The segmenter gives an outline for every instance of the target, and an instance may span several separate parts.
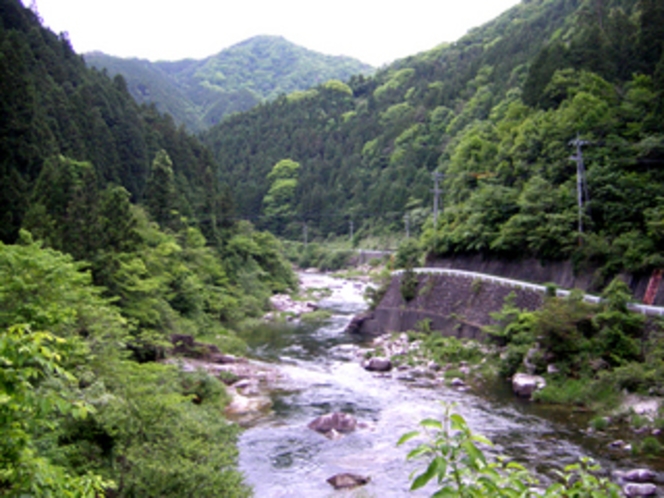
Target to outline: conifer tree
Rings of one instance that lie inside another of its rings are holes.
[[[169,228],[173,229],[177,218],[177,198],[174,179],[173,166],[171,159],[166,151],[162,149],[157,153],[152,165],[152,169],[151,174],[148,180],[145,197],[145,203],[149,212],[154,220],[163,228]]]

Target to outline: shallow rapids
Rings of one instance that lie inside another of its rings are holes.
[[[423,469],[424,463],[408,463],[405,456],[412,446],[396,447],[396,442],[403,433],[416,429],[419,421],[427,417],[441,418],[441,401],[457,403],[456,411],[464,416],[473,430],[489,437],[496,445],[497,453],[510,455],[530,467],[545,473],[553,467],[561,468],[584,455],[593,456],[593,442],[578,430],[568,428],[568,414],[558,423],[554,417],[541,418],[528,403],[518,403],[503,385],[481,396],[446,387],[420,388],[386,375],[367,372],[360,366],[361,344],[343,331],[353,315],[365,309],[362,284],[316,275],[302,275],[308,286],[331,288],[334,292],[319,305],[334,312],[332,318],[321,326],[301,325],[257,330],[249,340],[255,358],[271,363],[279,369],[282,380],[272,396],[273,404],[271,411],[252,421],[242,434],[239,443],[241,470],[258,498],[351,496],[362,497],[380,497],[429,496],[434,488],[430,487],[415,493],[409,493],[409,478],[412,470]],[[367,426],[337,440],[331,440],[307,428],[308,423],[319,416],[334,411],[350,413]],[[325,480],[340,472],[350,472],[372,477],[370,484],[350,491],[335,491]],[[602,459],[601,464],[609,470],[611,463]]]

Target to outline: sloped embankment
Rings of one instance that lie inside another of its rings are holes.
[[[520,308],[534,310],[541,306],[544,297],[542,293],[534,290],[512,287],[467,276],[436,274],[417,274],[418,282],[414,298],[406,303],[401,291],[404,275],[394,275],[386,293],[375,310],[356,318],[349,327],[349,331],[366,335],[378,335],[388,332],[400,332],[415,329],[416,325],[423,320],[429,320],[431,330],[439,331],[448,336],[475,338],[481,338],[482,334],[481,327],[494,322],[489,313],[500,311],[506,298],[512,291],[515,295],[515,305]]]

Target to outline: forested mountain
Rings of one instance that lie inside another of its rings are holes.
[[[662,137],[664,4],[656,0],[534,0],[524,1],[489,23],[473,30],[458,41],[397,62],[371,77],[354,76],[347,84],[326,84],[305,92],[297,92],[231,118],[204,135],[220,164],[219,176],[238,196],[238,212],[283,235],[298,236],[305,221],[311,235],[346,234],[352,219],[358,238],[370,232],[403,230],[403,215],[410,215],[411,230],[429,226],[422,243],[438,254],[479,253],[593,261],[611,274],[623,268],[638,272],[661,264],[664,141]],[[569,158],[577,152],[569,143],[578,136],[586,143],[582,148],[587,180],[583,215],[584,229],[579,247],[576,163]],[[431,229],[432,173],[442,173],[442,212],[435,235]],[[287,183],[271,174],[275,164],[286,158],[300,165]],[[284,195],[279,209],[275,210],[275,185]]]
[[[129,94],[124,78],[89,69],[67,40],[43,28],[37,16],[17,0],[0,0],[0,496],[248,496],[236,466],[236,428],[224,420],[222,410],[227,400],[221,381],[206,374],[189,375],[160,362],[180,336],[202,340],[225,353],[244,352],[245,345],[235,332],[241,322],[261,315],[271,294],[298,285],[275,237],[234,219],[231,196],[220,186],[212,154],[194,137],[151,106],[139,106]]]
[[[223,50],[217,54],[201,60],[190,59],[171,62],[119,58],[96,52],[85,54],[84,58],[89,66],[108,70],[110,75],[122,74],[133,97],[140,103],[154,103],[159,111],[170,114],[178,124],[185,124],[190,131],[199,131],[219,122],[226,115],[247,110],[260,103],[297,90],[304,90],[332,79],[346,80],[357,74],[369,74],[373,71],[372,67],[349,57],[324,55],[296,45],[279,36],[257,36]]]

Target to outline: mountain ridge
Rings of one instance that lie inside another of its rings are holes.
[[[159,111],[171,114],[176,122],[184,125],[192,131],[201,131],[219,122],[229,114],[245,111],[262,102],[272,100],[281,94],[306,89],[331,79],[346,80],[357,73],[367,75],[375,71],[371,66],[350,57],[326,55],[295,44],[278,35],[258,35],[239,42],[213,55],[200,59],[189,58],[175,61],[154,61],[138,58],[121,58],[95,51],[82,55],[89,66],[107,70],[111,75],[122,74],[133,97],[140,103],[154,103]]]

